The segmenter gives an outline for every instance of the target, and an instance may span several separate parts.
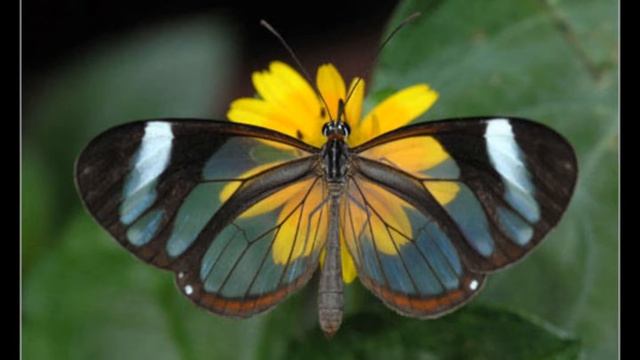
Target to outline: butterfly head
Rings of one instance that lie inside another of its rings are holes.
[[[343,140],[347,138],[351,130],[348,124],[344,122],[337,122],[331,121],[324,124],[322,130],[323,135],[329,139],[338,139]]]
[[[351,128],[344,119],[344,102],[341,100],[339,100],[338,108],[338,112],[336,120],[331,119],[330,121],[324,124],[322,130],[322,134],[329,140],[345,140],[351,132]]]

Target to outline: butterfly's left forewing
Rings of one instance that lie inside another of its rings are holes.
[[[344,233],[344,239],[355,239],[349,249],[356,262],[359,274],[365,285],[389,305],[404,314],[422,317],[437,316],[464,302],[477,292],[485,274],[512,264],[530,252],[559,220],[568,204],[576,181],[577,167],[575,155],[570,145],[559,135],[547,127],[525,120],[501,118],[476,118],[425,123],[407,127],[385,134],[353,150],[353,174],[345,209],[357,209],[345,212],[344,222],[370,223],[369,228]],[[398,248],[385,251],[383,247],[362,246],[371,237],[388,238],[381,242]],[[393,213],[402,215],[382,216],[384,209],[395,204]],[[403,217],[407,218],[400,231],[396,231]],[[422,282],[436,288],[420,287]],[[366,221],[357,221],[365,214]],[[370,251],[364,252],[355,245]]]
[[[181,291],[195,302],[217,313],[236,316],[246,316],[268,309],[305,283],[316,268],[326,229],[325,188],[314,170],[317,164],[317,150],[296,140],[269,130],[225,122],[189,120],[156,120],[132,123],[109,130],[93,140],[81,154],[76,164],[76,184],[86,207],[96,220],[126,248],[138,257],[154,265],[174,271]]]

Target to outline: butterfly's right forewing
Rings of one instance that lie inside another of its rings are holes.
[[[317,150],[294,139],[265,129],[225,122],[190,120],[155,120],[128,124],[109,130],[93,140],[81,154],[76,164],[76,184],[85,205],[94,218],[126,248],[144,261],[175,272],[182,292],[195,302],[217,313],[235,316],[247,316],[270,308],[308,280],[315,269],[324,239],[321,235],[326,226],[326,210],[321,206],[326,191],[317,175]]]

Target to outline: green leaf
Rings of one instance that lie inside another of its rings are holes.
[[[509,270],[491,277],[478,302],[501,304],[534,314],[581,337],[584,341],[585,355],[591,359],[613,358],[617,355],[618,251],[618,169],[617,44],[616,40],[617,10],[615,2],[602,0],[510,1],[473,2],[461,0],[439,1],[403,1],[390,23],[390,28],[417,10],[423,15],[402,30],[389,44],[375,73],[373,91],[399,89],[410,84],[426,82],[440,93],[439,101],[421,120],[480,115],[510,115],[535,119],[552,127],[567,137],[577,151],[580,171],[576,191],[569,208],[560,224],[531,256]]]
[[[347,318],[339,332],[333,339],[327,340],[318,329],[310,331],[303,337],[291,342],[287,359],[476,359],[578,359],[580,346],[578,341],[565,335],[548,325],[513,312],[482,306],[470,306],[437,320],[425,321],[403,318],[389,312],[362,312]]]
[[[49,186],[48,175],[51,171],[43,159],[42,155],[35,148],[25,147],[22,158],[22,185],[24,190],[22,194],[22,262],[23,276],[28,274],[33,263],[42,255],[45,248],[44,244],[51,240],[51,235],[54,231],[53,216],[54,210],[53,195],[53,189]]]
[[[194,359],[210,357],[248,359],[254,358],[265,317],[259,316],[246,321],[228,319],[214,316],[195,306],[179,293],[173,281],[173,275],[142,263],[124,250],[86,215],[78,213],[63,234],[60,246],[50,251],[47,257],[36,265],[23,285],[23,350],[25,359]]]
[[[44,186],[50,188],[54,207],[52,223],[63,224],[80,205],[73,184],[73,165],[77,156],[90,139],[111,126],[139,119],[177,117],[189,117],[222,118],[227,106],[224,96],[229,88],[229,80],[235,69],[233,61],[235,50],[232,36],[220,20],[209,16],[152,26],[127,37],[100,43],[87,50],[80,56],[58,68],[33,88],[28,89],[27,102],[24,113],[24,127],[25,147],[36,149],[49,171]],[[55,233],[41,241],[43,245],[56,239]]]
[[[243,322],[214,317],[192,305],[177,292],[170,275],[141,263],[115,244],[81,207],[79,199],[73,187],[73,163],[81,148],[95,135],[111,126],[136,119],[172,116],[222,118],[227,105],[224,97],[229,87],[228,80],[234,71],[234,42],[224,23],[213,17],[200,17],[152,26],[129,37],[98,44],[73,61],[53,71],[38,87],[29,89],[24,118],[23,195],[23,349],[25,358],[51,359],[122,358],[147,358],[168,359],[201,357],[205,354],[220,354],[224,357],[252,358],[252,348],[240,335],[260,333],[261,318]]]

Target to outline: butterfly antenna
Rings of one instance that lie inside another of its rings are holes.
[[[342,123],[346,122],[345,113],[345,104],[342,99],[339,99],[338,104],[338,112],[336,121],[338,122],[342,122]]]
[[[346,105],[357,87],[362,79],[369,76],[372,69],[376,67],[379,60],[379,57],[382,51],[385,47],[398,31],[408,24],[413,21],[422,14],[419,12],[415,12],[406,18],[398,25],[394,29],[385,39],[378,48],[374,56],[372,63],[370,67],[365,73],[363,77],[358,77],[353,87],[349,91],[346,97],[345,101],[345,105]]]
[[[308,83],[311,84],[315,91],[317,96],[321,99],[328,113],[329,111],[329,107],[326,101],[321,94],[318,88],[313,84],[315,84],[312,80],[310,75],[300,61],[293,50],[279,33],[265,20],[261,18],[260,24],[273,34],[278,39],[288,52],[294,61],[302,72]],[[329,114],[330,119],[333,119],[330,113]]]

